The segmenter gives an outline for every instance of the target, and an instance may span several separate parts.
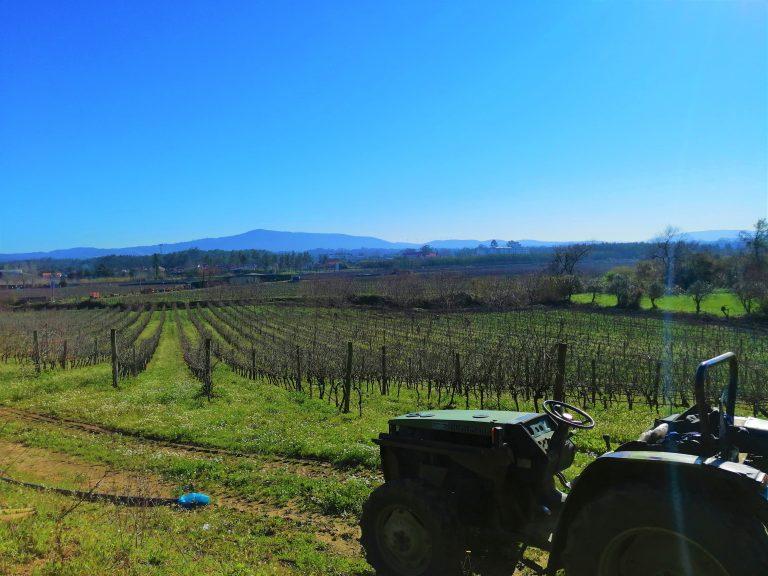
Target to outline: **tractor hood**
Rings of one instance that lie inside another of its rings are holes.
[[[484,435],[488,435],[491,428],[528,422],[542,417],[542,414],[524,412],[485,410],[432,410],[426,411],[409,413],[389,420],[390,426],[417,428],[425,428],[444,431]]]

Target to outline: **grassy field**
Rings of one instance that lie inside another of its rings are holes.
[[[735,294],[721,290],[715,292],[703,300],[700,312],[722,317],[723,315],[721,308],[726,305],[730,316],[739,317],[745,315],[745,310]],[[673,295],[663,297],[656,300],[656,305],[659,310],[674,312],[696,313],[696,308],[693,299],[687,295]],[[609,294],[598,294],[594,303],[601,307],[616,307],[616,296]],[[587,304],[592,303],[592,294],[584,293],[575,295],[571,300],[576,303]],[[648,310],[652,309],[651,301],[647,296],[643,296],[640,305],[642,309]]]
[[[367,570],[361,561],[333,551],[334,547],[319,540],[314,527],[262,512],[232,511],[220,506],[192,513],[184,513],[167,508],[140,509],[98,504],[82,504],[73,509],[74,503],[66,497],[0,485],[0,502],[11,508],[32,506],[37,513],[28,519],[0,524],[0,574],[82,575],[109,574],[195,575],[232,574],[284,575],[293,574],[342,574],[363,573]]]
[[[214,507],[191,513],[165,508],[139,510],[100,503],[80,503],[69,498],[0,483],[0,507],[33,506],[38,513],[28,519],[0,524],[0,574],[370,574],[357,543],[357,518],[366,495],[380,482],[378,451],[372,441],[395,414],[441,406],[405,386],[399,394],[382,395],[374,388],[362,390],[362,413],[341,414],[330,398],[321,399],[258,379],[244,378],[220,361],[213,370],[214,397],[210,400],[201,395],[201,383],[192,376],[183,359],[173,314],[180,314],[182,328],[190,338],[196,335],[187,311],[167,312],[159,344],[147,369],[139,375],[122,379],[118,388],[112,388],[108,363],[64,370],[45,370],[38,376],[30,363],[0,362],[0,469],[19,479],[85,489],[103,480],[102,489],[173,496],[191,488],[212,494]],[[650,408],[639,403],[631,410],[619,402],[606,409],[600,404],[588,407],[598,422],[596,429],[576,435],[577,459],[567,476],[573,477],[604,449],[603,434],[610,435],[614,444],[635,438],[656,416],[669,414],[671,407]],[[565,318],[574,332],[616,331],[617,327],[590,313],[574,312]],[[661,327],[627,323],[624,338],[659,338]],[[489,329],[512,320],[493,314],[472,316],[472,329]],[[354,325],[354,316],[365,312],[328,313],[340,326]],[[156,328],[161,316],[154,315],[139,340]],[[552,311],[552,326],[561,325],[562,312]],[[291,311],[303,322],[311,311],[298,309]],[[514,409],[511,397],[501,398],[501,408]],[[530,317],[542,324],[546,312],[532,312]],[[533,404],[522,399],[520,409],[533,410]],[[220,450],[213,453],[199,452],[198,445]],[[675,337],[684,337],[687,329],[679,326]],[[401,326],[390,320],[394,332]]]
[[[199,384],[189,375],[179,353],[174,324],[167,322],[157,351],[147,372],[122,382],[119,391],[109,386],[109,366],[103,365],[61,372],[48,372],[37,378],[25,367],[9,365],[0,370],[4,390],[3,403],[103,424],[111,429],[178,441],[188,441],[255,452],[252,458],[209,457],[175,448],[167,449],[126,434],[81,430],[2,415],[0,465],[25,480],[50,482],[46,460],[80,462],[83,470],[99,467],[136,477],[136,487],[157,484],[167,496],[179,494],[185,486],[212,493],[216,505],[212,509],[189,514],[163,509],[144,510],[142,518],[133,518],[135,510],[97,504],[83,504],[64,516],[72,500],[0,484],[0,507],[34,506],[39,512],[31,519],[11,524],[0,523],[0,573],[83,574],[107,573],[186,574],[345,574],[369,572],[354,543],[354,515],[377,478],[372,465],[367,470],[338,469],[325,462],[313,460],[293,462],[263,455],[310,453],[340,456],[342,439],[332,448],[322,439],[315,442],[303,424],[307,413],[320,423],[328,412],[325,405],[306,407],[277,388],[238,379],[221,366],[215,373],[217,396],[213,403],[199,397]],[[39,470],[16,470],[14,449],[24,455],[31,450],[45,451]],[[75,474],[70,478],[57,478],[58,485],[82,485],[82,478]],[[346,438],[363,436],[355,421]]]

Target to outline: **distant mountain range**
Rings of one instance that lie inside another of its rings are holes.
[[[746,232],[742,230],[710,230],[708,231],[703,231],[683,233],[682,236],[684,240],[693,242],[710,243],[723,243],[732,242],[739,239],[741,233]]]
[[[103,248],[81,247],[55,250],[47,252],[38,252],[7,254],[0,254],[0,262],[6,262],[49,258],[54,259],[85,259],[111,255],[150,255],[156,253],[171,253],[196,248],[202,250],[226,250],[261,249],[275,252],[306,251],[365,250],[376,251],[395,251],[411,248],[418,248],[422,244],[405,242],[392,242],[374,237],[329,233],[288,232],[258,229],[236,235],[214,238],[206,238],[183,242],[119,248]],[[739,238],[739,230],[710,230],[685,233],[684,238],[689,241],[716,243],[729,242]],[[451,249],[472,248],[482,244],[488,244],[492,240],[456,239],[436,240],[427,243],[438,249]],[[577,242],[559,242],[526,239],[518,241],[525,247],[545,247],[570,244]]]

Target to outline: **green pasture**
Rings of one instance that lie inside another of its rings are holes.
[[[736,295],[731,292],[723,290],[719,290],[703,299],[701,307],[702,313],[723,317],[722,307],[726,306],[731,317],[739,317],[745,315],[745,310]],[[675,295],[665,296],[656,300],[656,305],[658,310],[674,312],[696,313],[695,301],[689,296],[684,294]],[[617,302],[615,294],[598,294],[595,299],[594,304],[601,307],[615,307]],[[592,304],[592,293],[582,293],[572,296],[572,302],[582,304]],[[640,305],[642,309],[648,310],[652,309],[651,301],[647,296],[643,296]]]

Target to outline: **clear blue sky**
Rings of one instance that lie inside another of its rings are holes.
[[[688,230],[747,227],[768,211],[768,2],[425,2],[137,2],[56,2],[0,0],[0,253],[84,246],[112,247],[227,235],[255,228],[353,233],[420,242],[437,238],[644,239],[671,223]]]

